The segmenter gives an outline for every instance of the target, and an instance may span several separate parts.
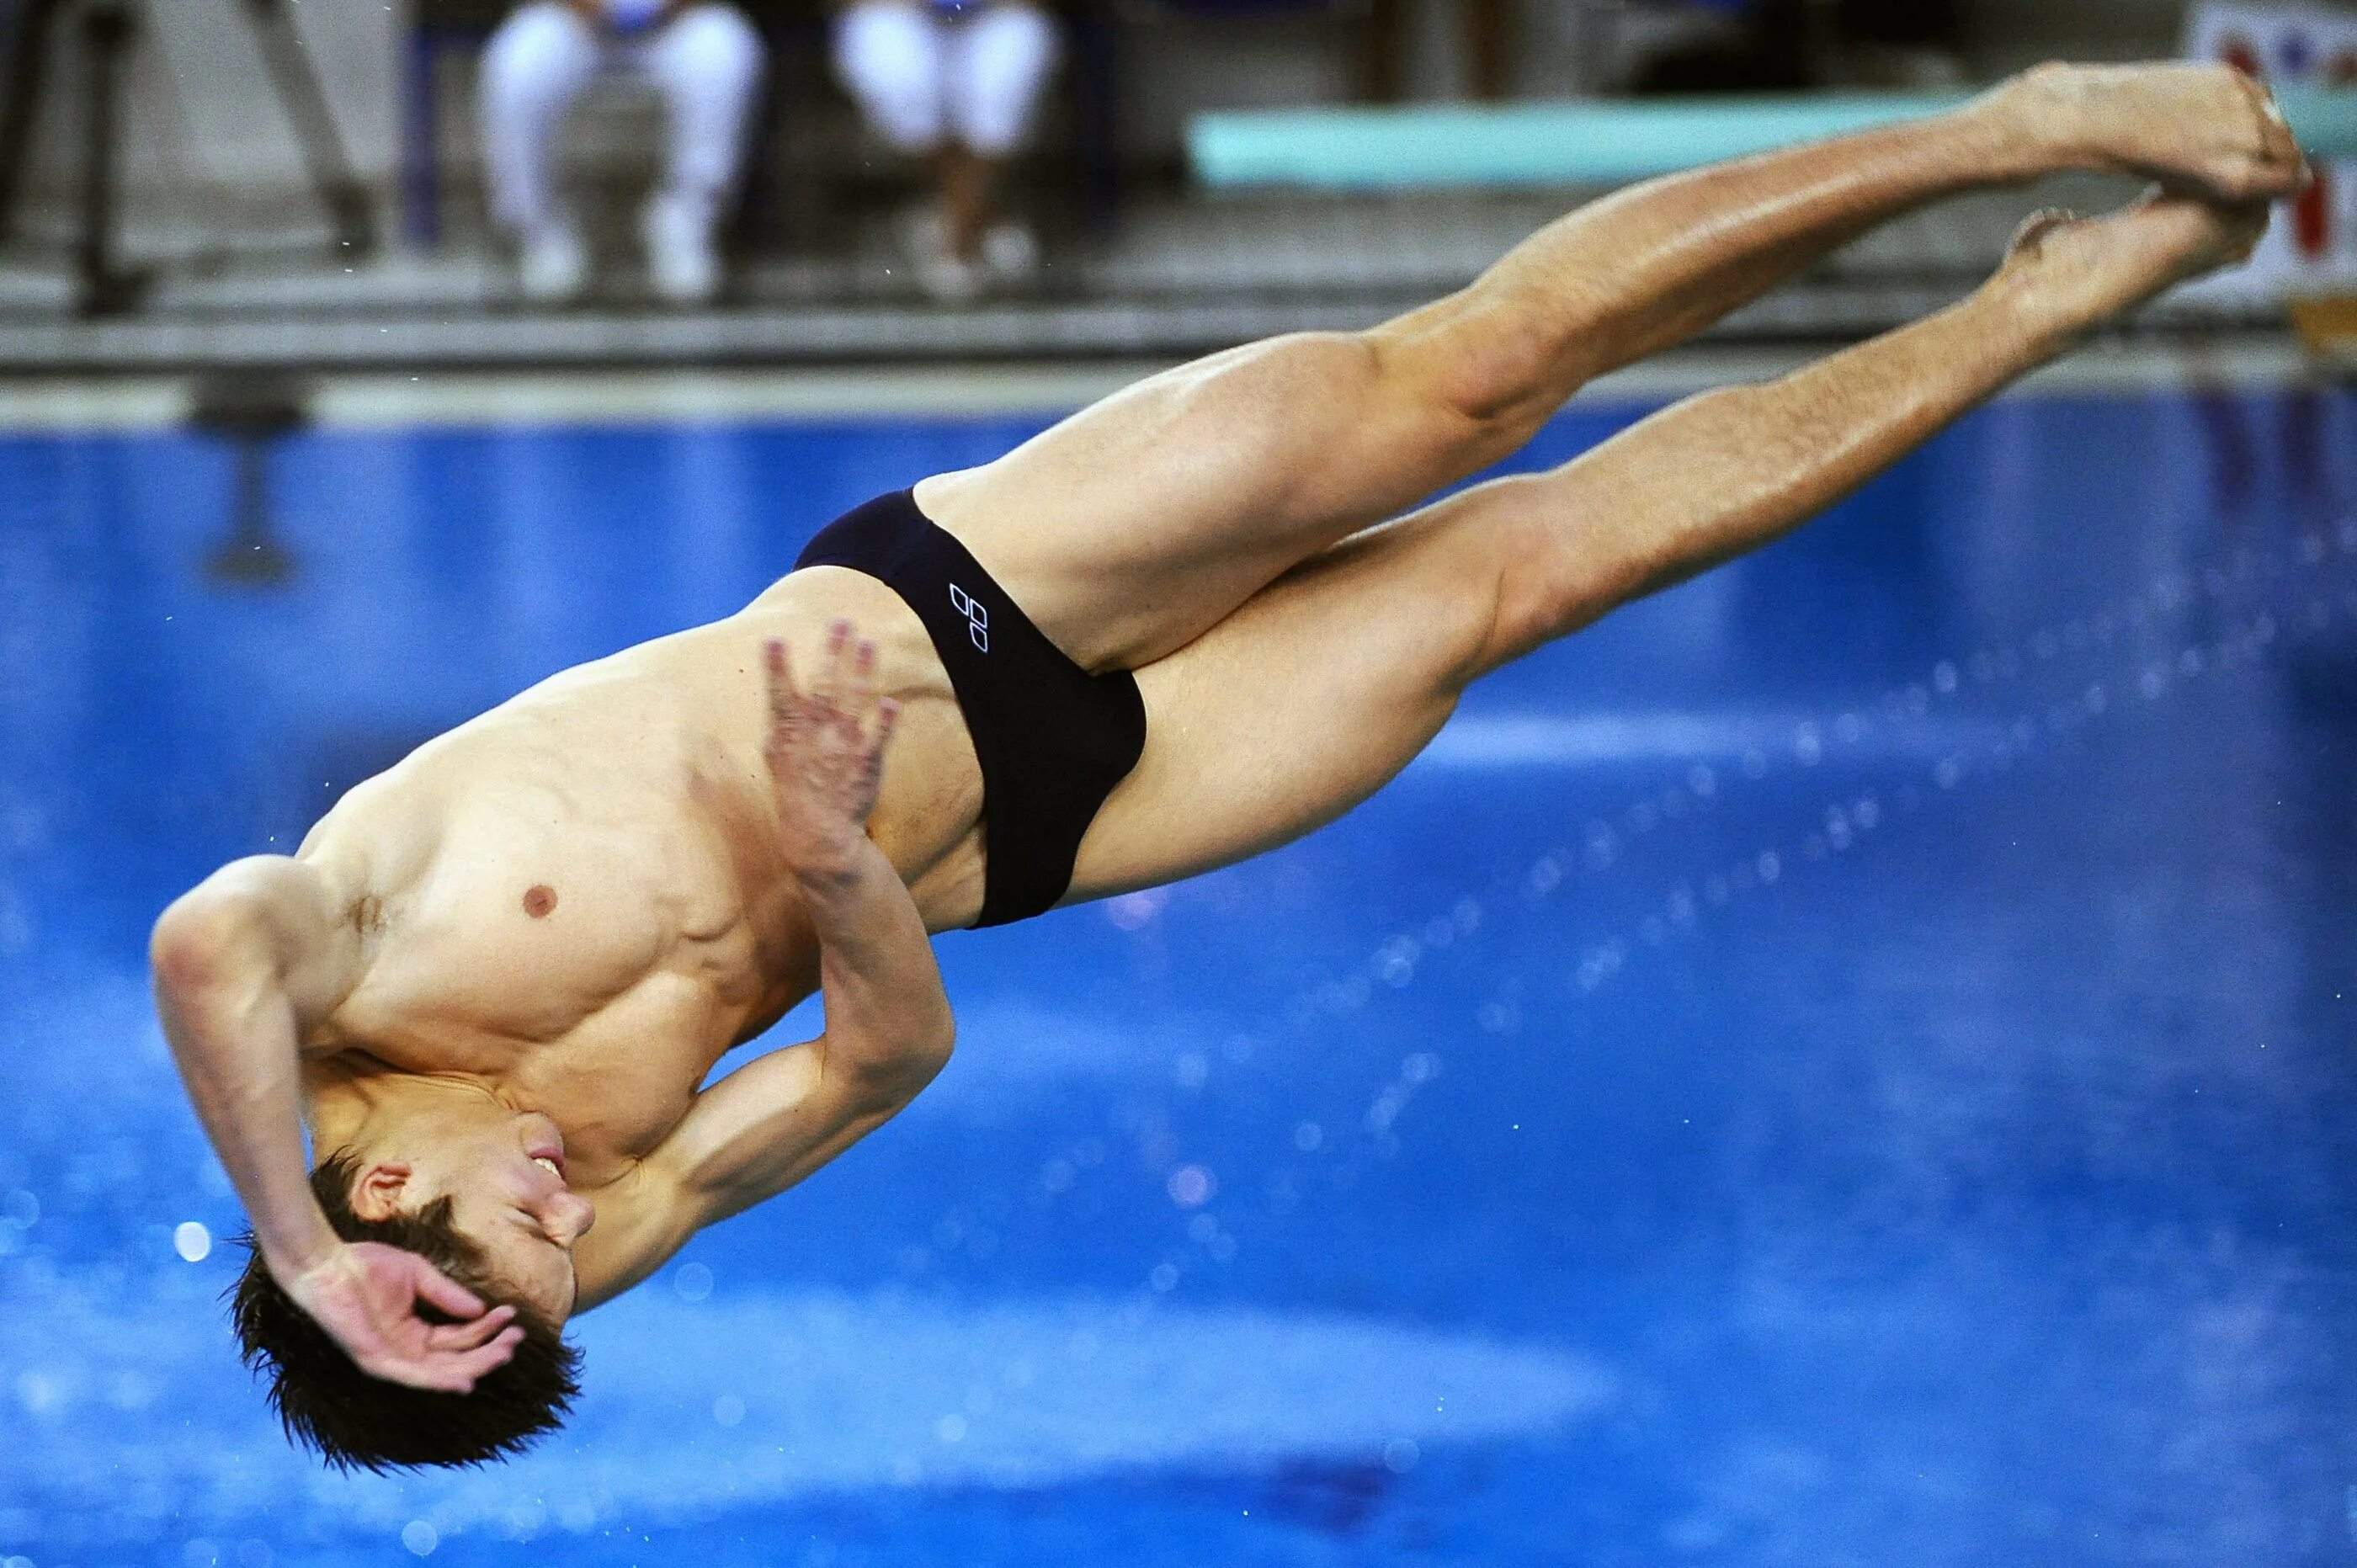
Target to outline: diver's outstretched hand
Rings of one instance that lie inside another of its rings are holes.
[[[490,1307],[416,1253],[375,1242],[344,1242],[319,1262],[285,1284],[289,1296],[342,1346],[359,1368],[375,1377],[414,1388],[456,1393],[470,1393],[477,1380],[509,1361],[524,1335],[511,1305]],[[420,1301],[459,1322],[434,1325],[417,1315]]]
[[[770,720],[765,749],[778,812],[780,853],[796,873],[817,876],[843,876],[852,872],[880,783],[883,757],[898,717],[899,703],[877,697],[874,688],[875,645],[855,635],[851,621],[838,618],[830,628],[824,666],[808,694],[797,688],[783,641],[772,638],[764,644]]]

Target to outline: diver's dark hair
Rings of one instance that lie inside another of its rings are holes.
[[[514,1302],[524,1336],[509,1362],[480,1378],[467,1395],[420,1390],[375,1378],[358,1367],[339,1344],[302,1310],[268,1273],[251,1231],[239,1239],[249,1251],[244,1270],[225,1295],[246,1366],[269,1379],[267,1397],[290,1439],[317,1453],[328,1465],[343,1471],[480,1464],[523,1451],[533,1438],[557,1428],[578,1391],[579,1350],[528,1305]],[[489,1304],[512,1300],[493,1277],[479,1247],[454,1226],[449,1197],[382,1221],[364,1220],[351,1208],[350,1188],[360,1163],[349,1149],[328,1156],[311,1174],[310,1185],[335,1233],[348,1242],[372,1241],[416,1252]],[[417,1310],[430,1321],[449,1321],[425,1302]]]

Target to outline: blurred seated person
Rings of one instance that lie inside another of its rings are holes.
[[[1028,231],[999,214],[994,204],[998,177],[1023,137],[1058,53],[1055,27],[1031,0],[852,0],[838,18],[834,42],[836,69],[873,129],[896,150],[931,163],[939,204],[911,226],[920,279],[931,293],[952,299],[973,295],[986,276],[1009,276],[1030,270],[1037,251]]]
[[[628,73],[651,81],[664,102],[669,141],[661,182],[643,209],[641,227],[651,285],[658,295],[675,304],[708,300],[720,282],[714,231],[741,165],[748,114],[766,60],[762,38],[740,12],[719,0],[529,0],[509,16],[490,39],[480,67],[481,117],[494,217],[518,245],[522,287],[531,299],[554,303],[578,297],[588,281],[588,258],[578,225],[553,199],[551,188],[556,132],[578,95],[601,75]]]

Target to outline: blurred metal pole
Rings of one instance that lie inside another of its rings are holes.
[[[126,273],[117,268],[113,253],[117,165],[121,140],[120,97],[124,60],[136,29],[133,8],[122,0],[95,0],[81,18],[88,72],[80,241],[77,249],[78,313],[88,318],[123,314],[136,306],[149,280],[145,273]]]
[[[1469,81],[1471,96],[1478,102],[1496,102],[1508,98],[1512,81],[1513,49],[1519,18],[1513,13],[1508,0],[1463,0],[1465,10],[1462,29],[1469,59]]]
[[[288,0],[245,0],[256,40],[280,103],[288,117],[316,194],[328,216],[337,247],[352,258],[372,254],[378,244],[376,220],[366,186],[356,174],[317,70],[305,47]]]
[[[0,242],[13,233],[17,201],[45,81],[49,38],[66,0],[27,0],[12,38],[5,102],[0,104]]]
[[[297,560],[277,535],[270,505],[269,480],[271,453],[278,440],[309,424],[309,391],[300,379],[280,372],[259,370],[229,370],[206,374],[192,388],[190,421],[197,428],[229,443],[233,470],[231,531],[205,563],[205,575],[216,583],[268,588],[284,585],[296,572]]]

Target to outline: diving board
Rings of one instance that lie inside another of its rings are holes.
[[[1514,187],[1624,184],[1724,160],[1944,112],[1969,100],[1964,93],[1850,93],[1666,100],[1325,108],[1202,113],[1189,126],[1189,155],[1198,177],[1212,188],[1284,186],[1339,191],[1405,190],[1471,186]],[[2302,144],[2319,156],[2357,156],[2357,91],[2284,90],[2280,100]]]

